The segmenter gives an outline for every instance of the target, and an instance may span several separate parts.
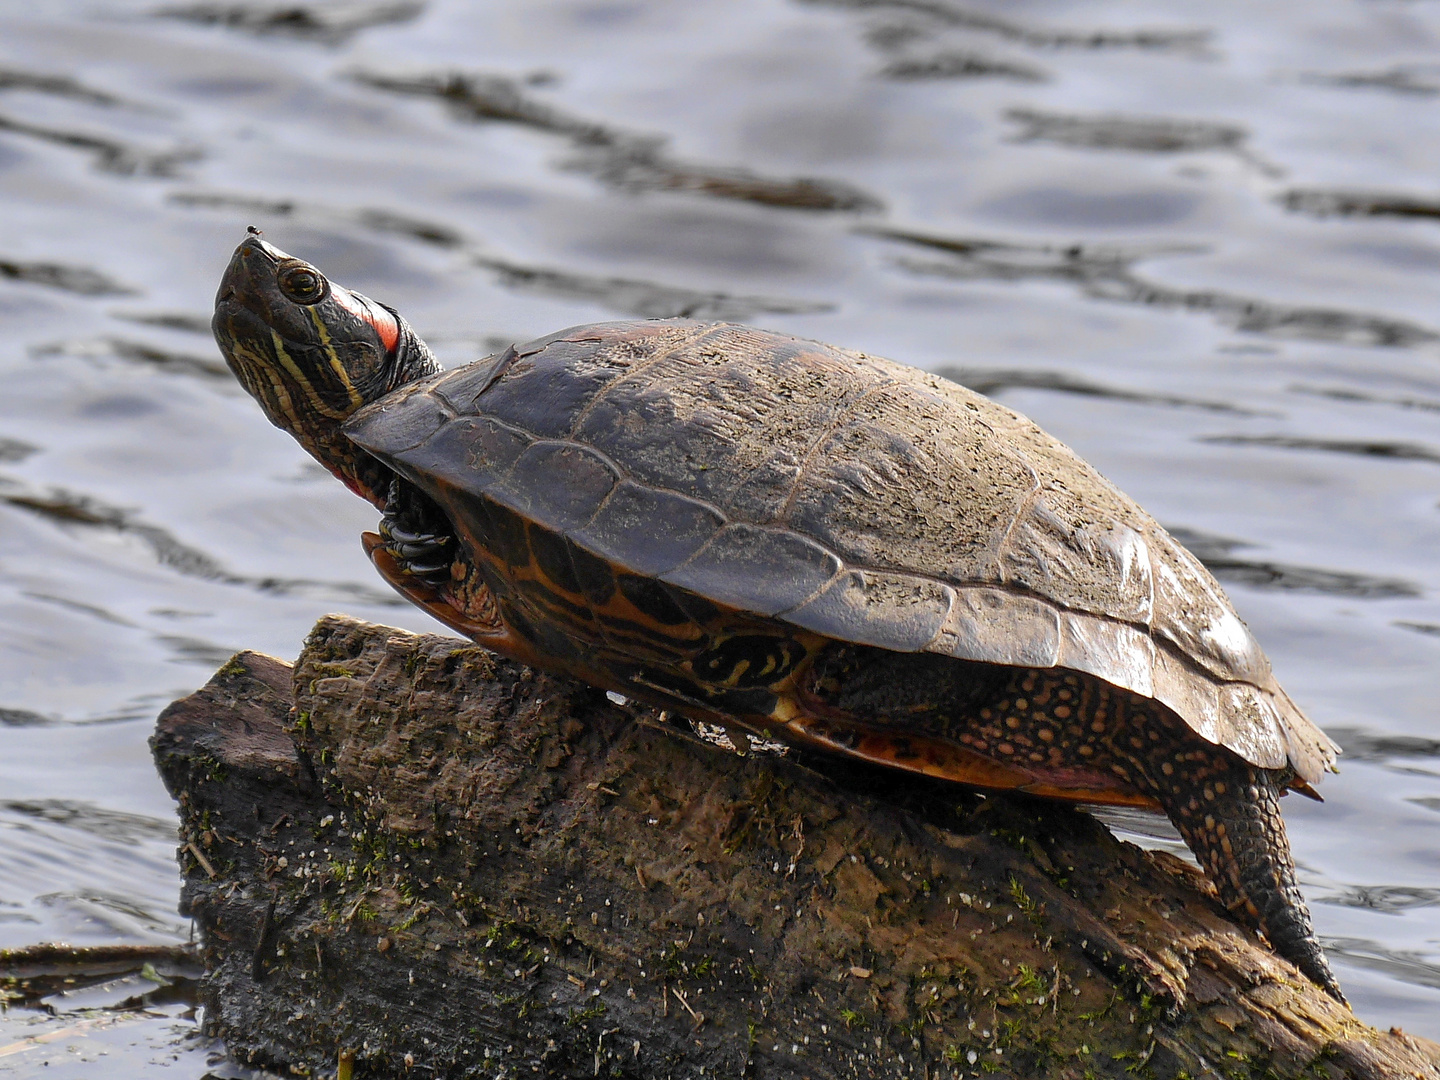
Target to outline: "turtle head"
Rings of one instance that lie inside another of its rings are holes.
[[[221,281],[212,324],[214,334],[231,370],[276,426],[288,431],[306,450],[357,493],[383,509],[391,475],[390,470],[352,443],[340,428],[355,411],[406,384],[442,370],[427,347],[396,311],[329,281],[317,268],[272,246],[253,232],[237,248]]]

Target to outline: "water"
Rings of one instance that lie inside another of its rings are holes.
[[[155,713],[241,646],[292,658],[315,618],[333,609],[426,631],[436,627],[390,596],[364,560],[356,536],[375,516],[302,455],[229,380],[205,328],[216,281],[246,225],[404,313],[450,364],[575,323],[641,314],[733,317],[950,372],[1036,418],[1180,534],[1221,575],[1290,692],[1349,752],[1322,805],[1287,799],[1291,835],[1318,927],[1360,1015],[1440,1039],[1440,312],[1440,8],[1401,0],[1168,4],[896,0],[764,0],[319,3],[288,19],[261,5],[39,0],[0,13],[0,923],[0,944],[181,941],[171,808],[144,746]],[[187,1036],[183,1009],[85,1028],[65,1009],[0,1017],[0,1068],[24,1076],[142,1072],[153,1059],[198,1077],[211,1051]]]

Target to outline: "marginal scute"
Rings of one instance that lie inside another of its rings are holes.
[[[903,652],[922,651],[939,634],[954,601],[954,590],[943,584],[909,575],[854,569],[840,576],[819,596],[783,616],[786,621],[814,632],[841,640]]]
[[[1213,743],[1223,744],[1223,725],[1217,687],[1212,678],[1187,664],[1167,648],[1159,646],[1155,651],[1156,662],[1153,671],[1154,697],[1184,719],[1188,726],[1204,739]]]
[[[722,604],[764,616],[773,616],[800,605],[827,585],[841,570],[840,560],[822,547],[789,531],[737,523],[724,528],[686,564],[661,576],[665,582]]]
[[[657,576],[686,562],[724,526],[726,520],[711,507],[694,499],[623,481],[589,521],[574,531],[571,538],[592,553],[611,560],[636,574]],[[641,536],[645,543],[636,543]]]
[[[1336,756],[1341,748],[1317,727],[1311,723],[1283,690],[1278,689],[1273,700],[1280,711],[1284,722],[1284,733],[1290,764],[1302,780],[1312,784],[1318,782],[1324,773],[1333,769]]]
[[[955,600],[945,623],[929,651],[975,661],[1031,667],[1053,667],[1059,656],[1060,635],[1059,614],[1055,608],[1042,601],[1010,593],[998,588],[975,587],[955,590]]]
[[[519,513],[554,531],[567,532],[578,528],[592,519],[620,478],[607,462],[592,450],[570,442],[546,440],[534,443],[523,452],[503,480],[486,490],[492,497]]]
[[[1092,674],[1112,684],[1146,697],[1154,697],[1154,647],[1147,633],[1133,626],[1075,612],[1062,612],[1060,618],[1060,646],[1057,666]]]
[[[360,409],[347,420],[343,429],[348,438],[368,450],[387,456],[399,454],[423,443],[445,424],[450,414],[445,405],[432,391],[441,374],[403,387],[376,403]]]
[[[452,517],[459,525],[461,536],[474,542],[476,548],[486,550],[512,569],[526,567],[532,562],[525,520],[485,495],[448,486],[445,493]]]
[[[1230,718],[1231,736],[1226,745],[1250,762],[1265,768],[1278,769],[1284,766],[1288,758],[1288,749],[1284,735],[1284,724],[1269,695],[1245,683],[1230,683],[1220,689],[1221,712]]]

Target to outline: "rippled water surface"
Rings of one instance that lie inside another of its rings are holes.
[[[356,540],[375,517],[268,424],[228,376],[206,329],[215,282],[247,224],[351,286],[399,307],[450,364],[575,323],[638,315],[724,316],[831,341],[945,372],[1029,414],[1089,459],[1180,536],[1225,582],[1290,692],[1348,751],[1322,805],[1287,799],[1291,835],[1317,924],[1359,1014],[1440,1038],[1440,29],[1440,4],[1401,0],[1189,4],[955,0],[535,0],[255,4],[39,0],[0,12],[0,944],[182,941],[171,808],[144,745],[156,712],[242,646],[292,657],[313,620],[333,609],[422,630],[436,627],[386,592]],[[62,1002],[55,1017],[16,1009],[0,1018],[0,1072],[50,1077],[205,1073],[207,1056],[176,1007],[84,1026]]]

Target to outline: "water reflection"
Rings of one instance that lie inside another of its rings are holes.
[[[263,34],[288,35],[332,45],[341,44],[362,30],[387,24],[407,22],[419,16],[426,6],[419,0],[333,0],[324,4],[200,3],[159,7],[155,12],[157,17],[185,21],[203,25],[216,25]]]
[[[665,138],[611,127],[564,112],[527,94],[516,81],[503,76],[448,73],[404,77],[358,70],[352,77],[363,85],[393,93],[433,97],[446,103],[452,114],[468,120],[506,122],[565,137],[580,153],[563,163],[566,169],[589,173],[604,183],[629,192],[657,191],[685,193],[794,209],[826,211],[876,211],[883,207],[877,198],[847,183],[809,178],[781,179],[762,176],[746,168],[706,166],[676,160],[664,150]]]
[[[1205,28],[1187,29],[1144,28],[1131,30],[1112,28],[1079,29],[1043,26],[1038,22],[1023,21],[985,9],[984,4],[969,5],[942,0],[805,0],[809,2],[860,12],[902,13],[923,18],[937,31],[944,27],[992,37],[1040,49],[1137,50],[1207,55],[1213,32]]]
[[[1147,248],[1080,244],[1025,244],[981,238],[948,238],[897,230],[874,229],[872,235],[946,253],[945,261],[900,257],[895,264],[909,273],[961,280],[990,279],[1006,281],[1043,280],[1071,282],[1092,298],[1210,313],[1241,331],[1348,344],[1412,347],[1440,340],[1440,334],[1426,326],[1371,314],[1333,309],[1287,305],[1215,290],[1186,290],[1151,281],[1133,271],[1133,266],[1146,259],[1183,254],[1204,254],[1206,249],[1195,246],[1160,245]]]
[[[1325,938],[1322,942],[1327,951],[1344,958],[1354,965],[1384,974],[1405,983],[1433,989],[1440,989],[1440,964],[1430,961],[1418,952],[1387,950],[1370,941],[1350,938]]]

